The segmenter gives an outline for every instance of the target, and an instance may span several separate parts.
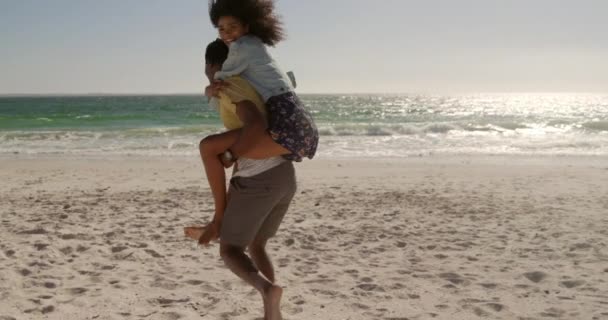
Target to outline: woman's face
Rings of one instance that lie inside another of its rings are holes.
[[[219,36],[226,45],[230,46],[231,43],[244,35],[248,33],[248,26],[244,25],[241,21],[236,18],[232,16],[221,16],[218,21],[218,26]]]

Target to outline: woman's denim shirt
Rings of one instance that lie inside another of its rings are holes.
[[[241,37],[230,45],[228,57],[224,63],[221,71],[215,73],[215,79],[223,79],[235,75],[240,75],[251,83],[251,84],[263,98],[265,102],[271,97],[294,91],[290,81],[286,74],[281,71],[277,63],[271,56],[263,42],[256,36],[246,35]]]

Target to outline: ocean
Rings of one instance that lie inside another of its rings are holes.
[[[313,114],[321,135],[318,157],[330,158],[351,157],[403,157],[436,155],[608,155],[608,95],[578,94],[493,94],[441,96],[423,95],[381,95],[373,94],[341,95],[321,95],[301,94],[301,99]],[[220,132],[223,128],[217,113],[201,95],[149,96],[98,96],[0,97],[0,154],[133,155],[197,155],[199,141],[208,134]]]

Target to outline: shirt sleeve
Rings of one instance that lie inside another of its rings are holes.
[[[218,98],[214,97],[212,97],[209,101],[209,106],[210,106],[217,111],[219,111],[219,109],[220,103]]]
[[[236,42],[231,44],[228,56],[222,67],[222,70],[216,73],[214,77],[216,79],[223,80],[231,76],[238,75],[242,73],[248,66],[248,53],[245,46],[243,46],[239,43]]]

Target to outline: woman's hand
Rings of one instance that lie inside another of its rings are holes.
[[[221,222],[217,222],[214,220],[206,226],[204,227],[204,231],[202,235],[200,237],[198,241],[199,245],[208,245],[211,241],[216,240],[219,238],[220,232]]]
[[[219,157],[221,158],[221,161],[224,167],[225,168],[227,169],[233,166],[235,162],[231,160],[227,160],[223,157]]]
[[[227,169],[233,166],[235,162],[234,159],[228,159],[222,154],[218,156],[223,166]]]

